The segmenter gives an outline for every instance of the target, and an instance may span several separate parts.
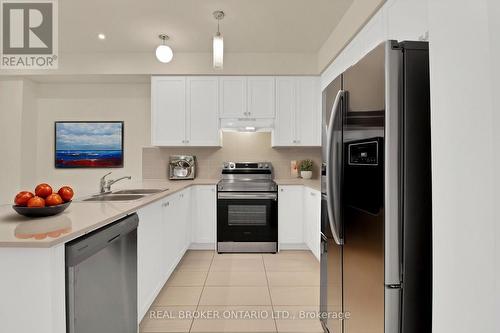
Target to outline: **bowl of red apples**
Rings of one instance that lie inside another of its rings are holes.
[[[36,186],[34,193],[29,191],[22,191],[17,194],[14,201],[13,209],[19,214],[28,217],[44,217],[56,215],[61,213],[69,206],[74,195],[73,189],[69,186],[63,186],[56,192],[54,192],[52,187],[47,183],[43,183]]]

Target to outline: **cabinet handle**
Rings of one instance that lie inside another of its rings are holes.
[[[312,196],[313,196],[317,195],[313,192],[310,192],[311,197]]]
[[[167,202],[162,205],[164,207],[168,207],[169,206],[169,202]]]
[[[285,189],[280,189],[281,192],[285,191],[283,190]]]

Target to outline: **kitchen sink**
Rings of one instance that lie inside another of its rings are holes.
[[[165,189],[133,189],[121,190],[113,192],[113,194],[118,194],[122,195],[127,194],[154,194],[169,190],[167,189],[169,188]]]
[[[147,195],[135,194],[101,194],[103,195],[98,195],[87,198],[82,200],[83,201],[98,201],[102,202],[111,201],[131,201],[140,199],[146,196]]]

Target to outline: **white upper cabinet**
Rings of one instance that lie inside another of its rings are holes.
[[[152,77],[151,119],[152,136],[151,143],[155,146],[221,146],[220,119],[242,119],[247,122],[266,120],[274,121],[273,139],[272,146],[277,147],[304,146],[321,146],[321,96],[318,77],[226,76],[202,76],[198,77],[164,76]]]
[[[186,132],[186,77],[175,77],[169,76],[167,77],[152,77],[151,92],[151,125],[152,135],[151,139],[152,145],[161,146],[177,146],[185,144]]]
[[[225,76],[219,78],[220,96],[220,105],[219,114],[221,118],[274,118],[275,112],[275,78],[266,76],[254,76],[250,77],[234,76]]]
[[[220,137],[218,121],[219,98],[218,97],[218,81],[217,77],[187,77],[187,121],[189,132],[186,138],[187,144],[194,146],[220,146]]]
[[[321,94],[318,77],[302,77],[297,79],[297,93],[296,126],[297,144],[303,146],[321,146]]]
[[[152,138],[151,143],[156,146],[220,146],[220,138],[218,122],[218,79],[214,77],[178,77],[167,76],[163,77],[153,77],[151,83],[152,96],[151,101]]]
[[[294,141],[296,137],[296,107],[297,109],[296,100],[296,79],[289,77],[280,77],[276,79],[276,114],[275,129],[273,132],[273,145],[278,146],[285,146],[294,144]]]
[[[247,78],[240,76],[229,76],[225,77],[219,77],[219,83],[220,103],[219,116],[222,118],[239,118],[247,116]]]
[[[282,146],[321,146],[321,106],[320,101],[321,95],[319,87],[319,79],[316,77],[278,77],[276,80],[276,120],[273,135],[273,146],[277,147]]]
[[[257,77],[248,77],[247,85],[248,87],[248,96],[247,94],[248,102],[248,116],[252,118],[274,118],[275,114],[275,77]]]

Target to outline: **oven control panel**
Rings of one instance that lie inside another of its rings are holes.
[[[272,164],[269,162],[224,162],[223,165],[223,169],[236,170],[241,169],[239,170],[252,169],[266,169],[270,170],[272,168]]]

